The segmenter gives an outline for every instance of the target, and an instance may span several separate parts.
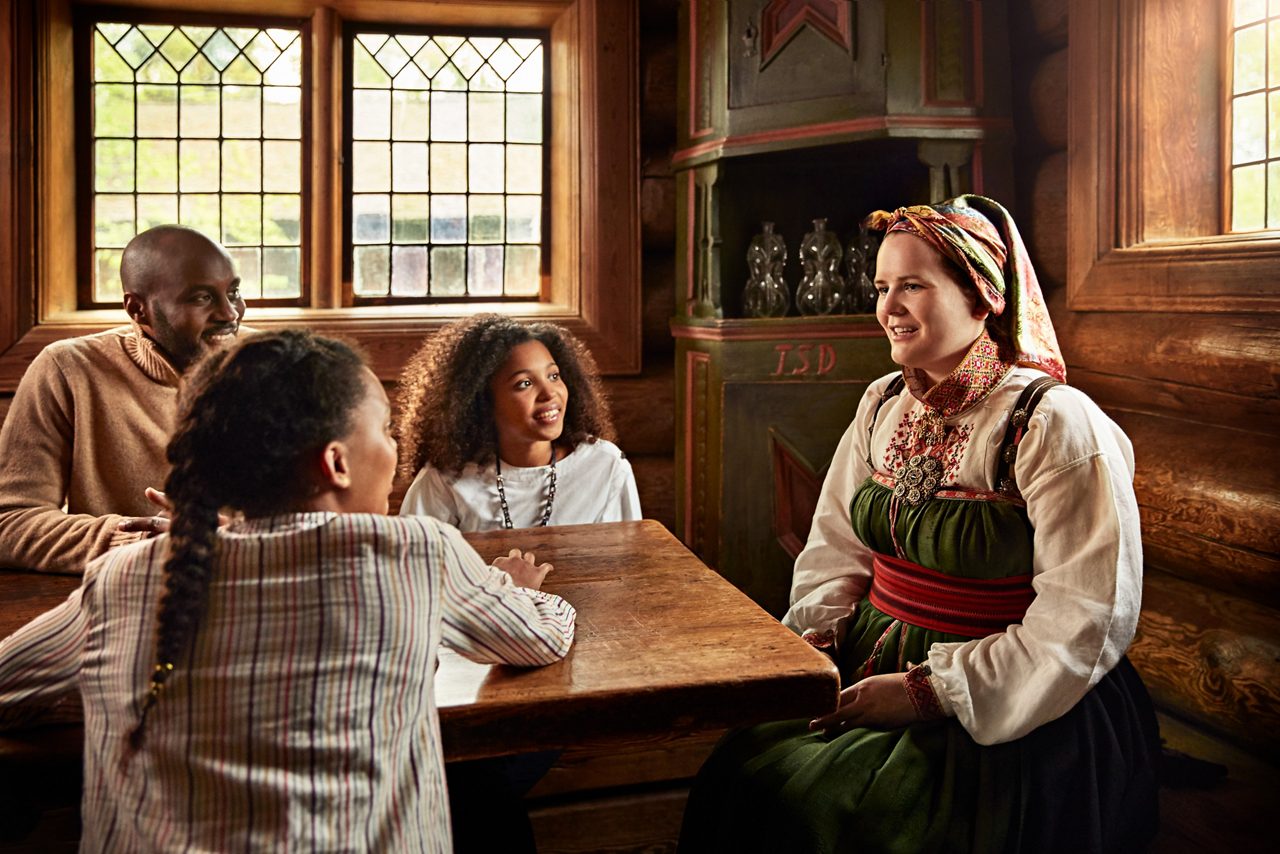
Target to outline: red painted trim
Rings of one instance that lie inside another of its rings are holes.
[[[931,90],[936,90],[933,63],[933,47],[935,40],[930,38],[930,25],[934,19],[929,4],[921,4],[921,100],[924,107],[981,107],[983,102],[983,65],[981,3],[967,3],[972,13],[971,44],[973,66],[972,71],[972,91],[968,99],[944,100],[931,98]]]
[[[714,132],[714,127],[697,128],[700,99],[700,87],[698,79],[700,73],[698,29],[697,24],[700,0],[689,0],[689,35],[690,51],[689,74],[689,117],[688,126],[690,140],[699,139]]]
[[[717,138],[677,151],[672,157],[672,164],[676,165],[717,149],[729,149],[772,142],[794,141],[835,134],[867,132],[899,128],[916,130],[937,129],[1003,130],[1012,128],[1012,119],[965,116],[932,116],[888,115],[838,121]]]
[[[687,174],[687,200],[686,223],[686,313],[692,313],[695,296],[694,268],[696,231],[695,226],[695,210],[696,184],[694,171],[690,170]]]
[[[982,107],[984,102],[984,57],[982,33],[982,3],[972,3],[973,13],[973,83],[974,87],[973,102],[976,107]]]
[[[752,326],[729,326],[733,321],[722,321],[726,325],[706,326],[695,326],[672,322],[671,329],[673,338],[691,340],[730,341],[753,341],[786,339],[797,340],[883,338],[884,332],[878,325],[856,324],[824,324],[819,326],[808,320],[797,318],[791,323],[768,322],[768,326],[761,326],[758,321],[735,321]]]

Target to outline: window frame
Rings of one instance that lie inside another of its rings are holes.
[[[311,149],[310,304],[307,308],[263,307],[246,314],[246,324],[261,330],[303,324],[318,332],[358,339],[369,353],[375,374],[394,381],[404,363],[432,331],[447,321],[492,308],[526,320],[547,320],[566,326],[590,348],[603,374],[637,374],[641,368],[639,166],[638,12],[635,0],[481,0],[425,4],[393,0],[371,4],[353,0],[281,0],[272,17],[308,17],[311,29],[311,139],[303,144]],[[540,302],[446,304],[343,307],[342,244],[341,32],[343,20],[467,26],[491,21],[502,3],[513,27],[550,29],[552,80],[574,81],[572,86],[555,86],[551,203],[553,210],[552,276]],[[0,64],[11,65],[6,107],[13,114],[9,139],[0,140],[0,171],[14,201],[7,239],[26,250],[0,266],[0,391],[13,391],[30,360],[51,341],[107,329],[127,322],[121,309],[77,310],[76,200],[74,112],[41,106],[73,103],[73,9],[70,0],[50,0],[31,9],[16,3],[11,18],[0,22]],[[253,12],[258,0],[172,0],[163,6],[178,10],[214,8],[219,14]],[[84,5],[157,8],[156,0],[88,1]]]
[[[1183,313],[1279,312],[1280,301],[1271,272],[1280,261],[1280,234],[1275,231],[1224,233],[1230,204],[1223,170],[1229,168],[1229,137],[1223,137],[1229,51],[1222,35],[1230,5],[1208,0],[1132,0],[1120,4],[1102,0],[1073,2],[1069,23],[1068,60],[1069,100],[1067,308],[1077,311],[1153,311]],[[1160,90],[1178,93],[1178,98],[1154,98]],[[1213,52],[1197,47],[1197,41],[1212,40]]]
[[[1269,34],[1272,23],[1280,27],[1280,14],[1272,13],[1267,3],[1262,20],[1239,28],[1234,23],[1234,8],[1239,0],[1227,4],[1222,41],[1224,53],[1223,72],[1223,188],[1224,192],[1223,209],[1224,230],[1229,224],[1231,234],[1248,234],[1267,231],[1279,231],[1280,227],[1269,228],[1265,225],[1270,209],[1268,188],[1272,183],[1270,166],[1280,164],[1280,157],[1271,155],[1269,141],[1272,132],[1270,128],[1270,103],[1272,95],[1280,96],[1280,88],[1271,85],[1268,63],[1272,57]],[[1234,162],[1234,127],[1235,111],[1239,99],[1258,94],[1264,95],[1264,120],[1268,130],[1261,160],[1240,164]],[[1235,93],[1235,36],[1239,31],[1260,24],[1264,27],[1264,78],[1262,87],[1242,94]],[[1263,214],[1264,226],[1260,228],[1242,229],[1235,228],[1234,216],[1235,182],[1234,169],[1250,165],[1261,165],[1264,170],[1264,197]],[[1275,212],[1279,219],[1280,212]]]
[[[544,41],[544,82],[543,103],[544,153],[542,170],[544,191],[541,196],[543,238],[541,244],[540,295],[547,292],[553,234],[551,206],[551,158],[548,131],[552,126],[551,103],[555,94],[550,90],[551,50],[549,31],[536,29],[504,27],[453,27],[434,25],[409,25],[384,21],[346,21],[342,29],[342,61],[347,81],[352,79],[356,31],[385,29],[399,35],[457,35],[464,29],[466,36],[476,35],[506,38],[535,37]],[[343,241],[342,274],[344,285],[343,302],[349,306],[386,305],[446,305],[452,303],[470,306],[478,301],[473,297],[417,297],[356,295],[354,287],[353,263],[355,243],[353,237],[352,149],[355,141],[352,131],[352,101],[355,88],[349,83],[344,85],[343,154],[343,184],[347,189],[343,195]],[[542,297],[510,297],[505,295],[484,301],[509,306],[526,305]],[[468,247],[474,244],[468,242],[460,245]]]
[[[97,23],[108,20],[132,24],[162,23],[177,26],[252,27],[264,29],[275,25],[299,29],[302,42],[301,123],[301,236],[300,295],[295,298],[258,298],[250,301],[253,308],[278,307],[307,308],[310,303],[310,188],[312,146],[307,144],[313,133],[311,125],[311,58],[312,44],[309,18],[214,13],[183,10],[81,5],[73,8],[76,166],[76,195],[77,311],[105,308],[94,300],[93,209],[95,194],[93,182],[93,73],[89,63],[92,37]]]

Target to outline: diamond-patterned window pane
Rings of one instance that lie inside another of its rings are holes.
[[[112,47],[103,33],[99,32],[94,36],[94,70],[95,80],[102,82],[132,82],[134,78],[133,71],[116,50]]]
[[[180,70],[185,67],[186,63],[197,53],[197,49],[188,37],[180,31],[174,30],[160,47],[160,53],[176,68]]]
[[[186,26],[181,29],[196,46],[201,46],[216,32],[216,28],[212,27],[196,26]]]
[[[441,70],[449,59],[437,43],[431,41],[418,51],[413,59],[426,76],[431,77]]]
[[[460,46],[452,56],[452,62],[465,77],[470,78],[484,64],[484,60],[475,48],[468,42]]]
[[[303,42],[298,29],[280,28],[180,26],[164,23],[132,24],[106,21],[95,24],[90,49],[92,128],[93,245],[93,302],[118,303],[120,293],[119,264],[122,247],[141,230],[168,223],[182,223],[226,244],[241,277],[243,291],[248,298],[297,299],[302,295],[302,61]]]
[[[446,55],[452,56],[455,51],[465,43],[466,38],[462,36],[436,36],[434,40],[439,45]]]
[[[301,85],[302,77],[301,71],[302,63],[302,42],[300,38],[296,38],[271,65],[264,74],[264,82],[269,85],[292,86],[297,87]]]
[[[472,46],[482,58],[487,58],[506,41],[500,38],[482,37],[473,37],[468,40]]]
[[[140,25],[138,28],[148,39],[153,45],[160,46],[172,31],[174,27],[165,25]]]
[[[99,23],[96,28],[106,39],[110,44],[114,44],[122,38],[131,29],[131,25],[126,23]]]
[[[114,47],[122,58],[133,68],[138,69],[151,54],[154,50],[154,45],[136,28],[132,28]]]
[[[548,95],[544,85],[544,40],[535,38],[505,38],[483,35],[356,32],[349,43],[352,66],[351,117],[347,140],[352,195],[348,243],[356,298],[449,299],[539,298],[548,256],[543,214],[547,150],[543,118]]]
[[[222,30],[218,30],[202,45],[202,52],[219,71],[225,69],[239,54],[239,49],[226,33]]]
[[[409,60],[409,55],[395,38],[389,38],[375,56],[389,77],[395,77]]]

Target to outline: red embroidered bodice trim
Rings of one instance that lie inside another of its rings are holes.
[[[1004,380],[1015,366],[1000,359],[998,346],[984,330],[951,374],[941,382],[930,387],[928,377],[922,370],[904,367],[903,374],[911,394],[925,404],[926,408],[940,418],[950,418],[981,402]]]

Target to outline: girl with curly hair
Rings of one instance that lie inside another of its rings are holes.
[[[574,610],[562,599],[536,590],[549,567],[511,556],[488,566],[454,529],[430,519],[386,516],[397,457],[386,394],[358,354],[342,343],[298,331],[258,334],[210,356],[189,375],[167,457],[173,468],[165,486],[174,511],[170,533],[110,552],[87,565],[82,586],[65,602],[0,643],[0,728],[79,692],[83,699],[86,743],[82,813],[84,850],[272,850],[288,848],[449,852],[452,847],[432,678],[441,641],[475,661],[534,666],[562,659],[573,640]],[[235,520],[219,528],[219,510]]]
[[[481,314],[443,327],[410,361],[401,379],[402,405],[399,429],[403,473],[415,476],[402,505],[400,513],[430,515],[468,531],[633,520],[642,517],[632,469],[615,444],[613,426],[594,361],[584,346],[569,331],[550,323],[523,324],[500,314]]]

